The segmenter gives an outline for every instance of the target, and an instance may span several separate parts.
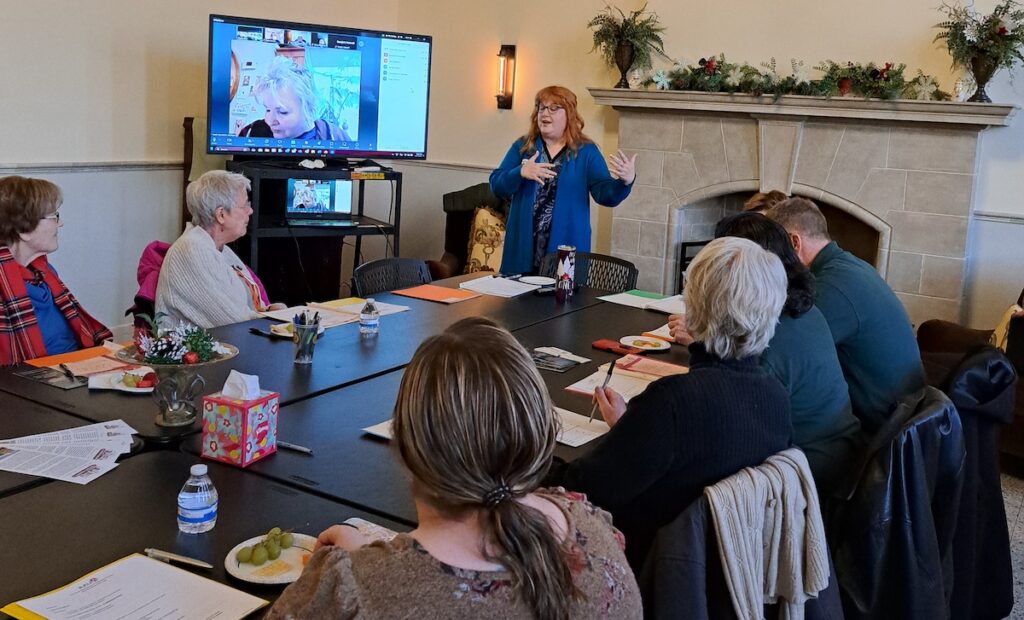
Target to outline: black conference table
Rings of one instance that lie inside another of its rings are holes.
[[[293,365],[293,346],[290,341],[253,336],[248,330],[255,325],[265,330],[270,322],[260,320],[216,328],[213,332],[218,339],[233,344],[244,342],[244,350],[229,364],[215,366],[208,376],[208,387],[222,385],[230,368],[260,377],[261,386],[279,392],[284,406],[404,367],[411,359],[420,343],[428,337],[439,333],[458,320],[474,316],[486,316],[511,331],[536,324],[601,303],[597,298],[601,293],[584,289],[566,303],[557,303],[553,296],[522,295],[512,299],[484,296],[450,305],[385,293],[374,296],[378,301],[410,307],[409,311],[383,316],[380,322],[380,335],[371,339],[361,339],[356,322],[326,330],[316,346],[313,363],[306,366]],[[455,285],[468,277],[446,279],[439,283]]]
[[[12,439],[18,437],[62,430],[86,425],[88,422],[9,394],[0,393],[0,440]],[[38,484],[48,482],[46,478],[4,471],[0,471],[0,498]]]
[[[561,304],[552,296],[523,295],[512,299],[484,296],[450,305],[386,293],[375,296],[381,302],[410,306],[409,311],[381,317],[381,334],[373,339],[361,340],[356,323],[338,326],[326,331],[317,344],[313,365],[293,364],[293,345],[289,340],[266,338],[249,333],[250,327],[269,328],[270,321],[262,319],[225,326],[211,330],[216,339],[238,346],[240,353],[235,359],[204,369],[205,393],[219,391],[231,369],[260,376],[261,387],[281,393],[281,406],[290,404],[404,367],[424,339],[440,332],[456,321],[471,316],[486,316],[511,330],[527,327],[601,303],[597,298],[602,293],[583,288],[570,300]],[[11,369],[0,369],[0,391],[11,393],[61,411],[95,422],[123,419],[139,431],[139,436],[151,443],[173,442],[198,431],[198,425],[173,429],[158,426],[153,422],[158,409],[150,397],[113,391],[92,391],[82,387],[66,391],[14,375]],[[454,287],[473,275],[440,280],[437,284]]]
[[[229,550],[240,542],[276,526],[315,536],[328,526],[356,516],[398,531],[409,531],[406,526],[300,490],[279,485],[236,468],[206,461],[219,495],[219,512],[216,528],[204,534],[179,534],[176,521],[176,496],[198,458],[174,451],[156,451],[132,457],[104,476],[85,486],[54,482],[26,490],[0,500],[0,521],[8,533],[0,547],[0,566],[6,567],[0,583],[0,605],[37,595],[63,585],[124,556],[152,547],[207,561],[215,566],[212,570],[183,568],[269,600],[277,598],[284,586],[260,586],[236,580],[225,573],[223,561]]]
[[[387,441],[365,434],[362,429],[390,418],[403,371],[399,370],[283,407],[278,418],[278,435],[281,440],[311,448],[314,456],[279,449],[275,455],[249,466],[248,470],[275,480],[343,501],[368,511],[406,523],[415,524],[416,515],[405,473],[392,454]],[[658,328],[667,321],[667,315],[608,303],[599,304],[512,332],[528,348],[555,346],[594,360],[563,373],[541,371],[556,405],[587,415],[592,402],[585,396],[564,391],[565,387],[593,373],[599,365],[617,359],[617,354],[591,349],[591,342],[601,338],[618,338]],[[673,345],[669,352],[649,356],[673,363],[686,364],[689,357],[685,347]],[[570,461],[588,452],[593,447],[592,443],[575,448],[559,444],[555,452],[557,457]],[[195,455],[200,451],[200,438],[194,437],[183,442],[183,449]]]

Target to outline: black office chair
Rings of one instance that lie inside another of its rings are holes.
[[[599,254],[584,252],[577,252],[575,258],[575,283],[579,286],[583,286],[603,291],[616,292],[622,292],[635,288],[638,276],[638,270],[633,263],[615,257]],[[550,253],[544,257],[538,273],[543,276],[556,277],[557,271],[557,253]]]
[[[355,294],[361,298],[383,292],[429,283],[433,280],[425,262],[419,259],[403,258],[385,258],[372,261],[359,266],[354,272],[353,279]]]

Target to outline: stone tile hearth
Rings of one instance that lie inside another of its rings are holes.
[[[1002,105],[928,102],[892,102],[783,96],[779,101],[742,95],[590,89],[598,103],[613,105],[619,112],[619,147],[638,154],[638,176],[632,196],[613,211],[612,254],[633,262],[640,268],[642,289],[670,292],[678,288],[678,243],[710,238],[716,220],[739,207],[743,198],[756,191],[778,190],[809,198],[850,215],[879,234],[874,264],[900,297],[915,323],[931,318],[961,319],[966,261],[969,256],[967,231],[972,212],[976,158],[980,132],[990,126],[1005,125],[1016,108]]]

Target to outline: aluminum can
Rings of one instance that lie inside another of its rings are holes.
[[[567,245],[559,245],[557,250],[556,293],[556,298],[560,303],[572,297],[574,287],[575,271],[575,260],[576,250],[575,246]]]

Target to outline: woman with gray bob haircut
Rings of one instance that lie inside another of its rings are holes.
[[[769,456],[790,446],[789,393],[761,367],[759,357],[772,337],[787,294],[787,279],[780,259],[750,240],[727,237],[711,241],[690,264],[684,296],[694,341],[690,346],[690,372],[661,378],[627,403],[612,388],[596,389],[595,396],[605,421],[613,428],[592,452],[572,462],[556,466],[547,482],[585,493],[598,505],[612,513],[614,522],[627,538],[626,556],[636,572],[641,569],[657,529],[670,523],[709,486],[745,467],[758,465]]]
[[[247,194],[251,182],[243,175],[217,170],[205,173],[186,188],[186,202],[192,217],[192,224],[169,249],[161,266],[156,295],[156,311],[177,320],[208,328],[257,318],[260,311],[283,308],[281,304],[268,305],[265,291],[256,276],[227,245],[245,235],[252,210]]]
[[[724,359],[738,359],[759,355],[765,350],[774,333],[787,293],[787,279],[783,265],[778,257],[750,240],[734,237],[724,237],[713,241],[694,260],[689,269],[684,297],[689,329],[695,340],[703,343],[706,349]]]

